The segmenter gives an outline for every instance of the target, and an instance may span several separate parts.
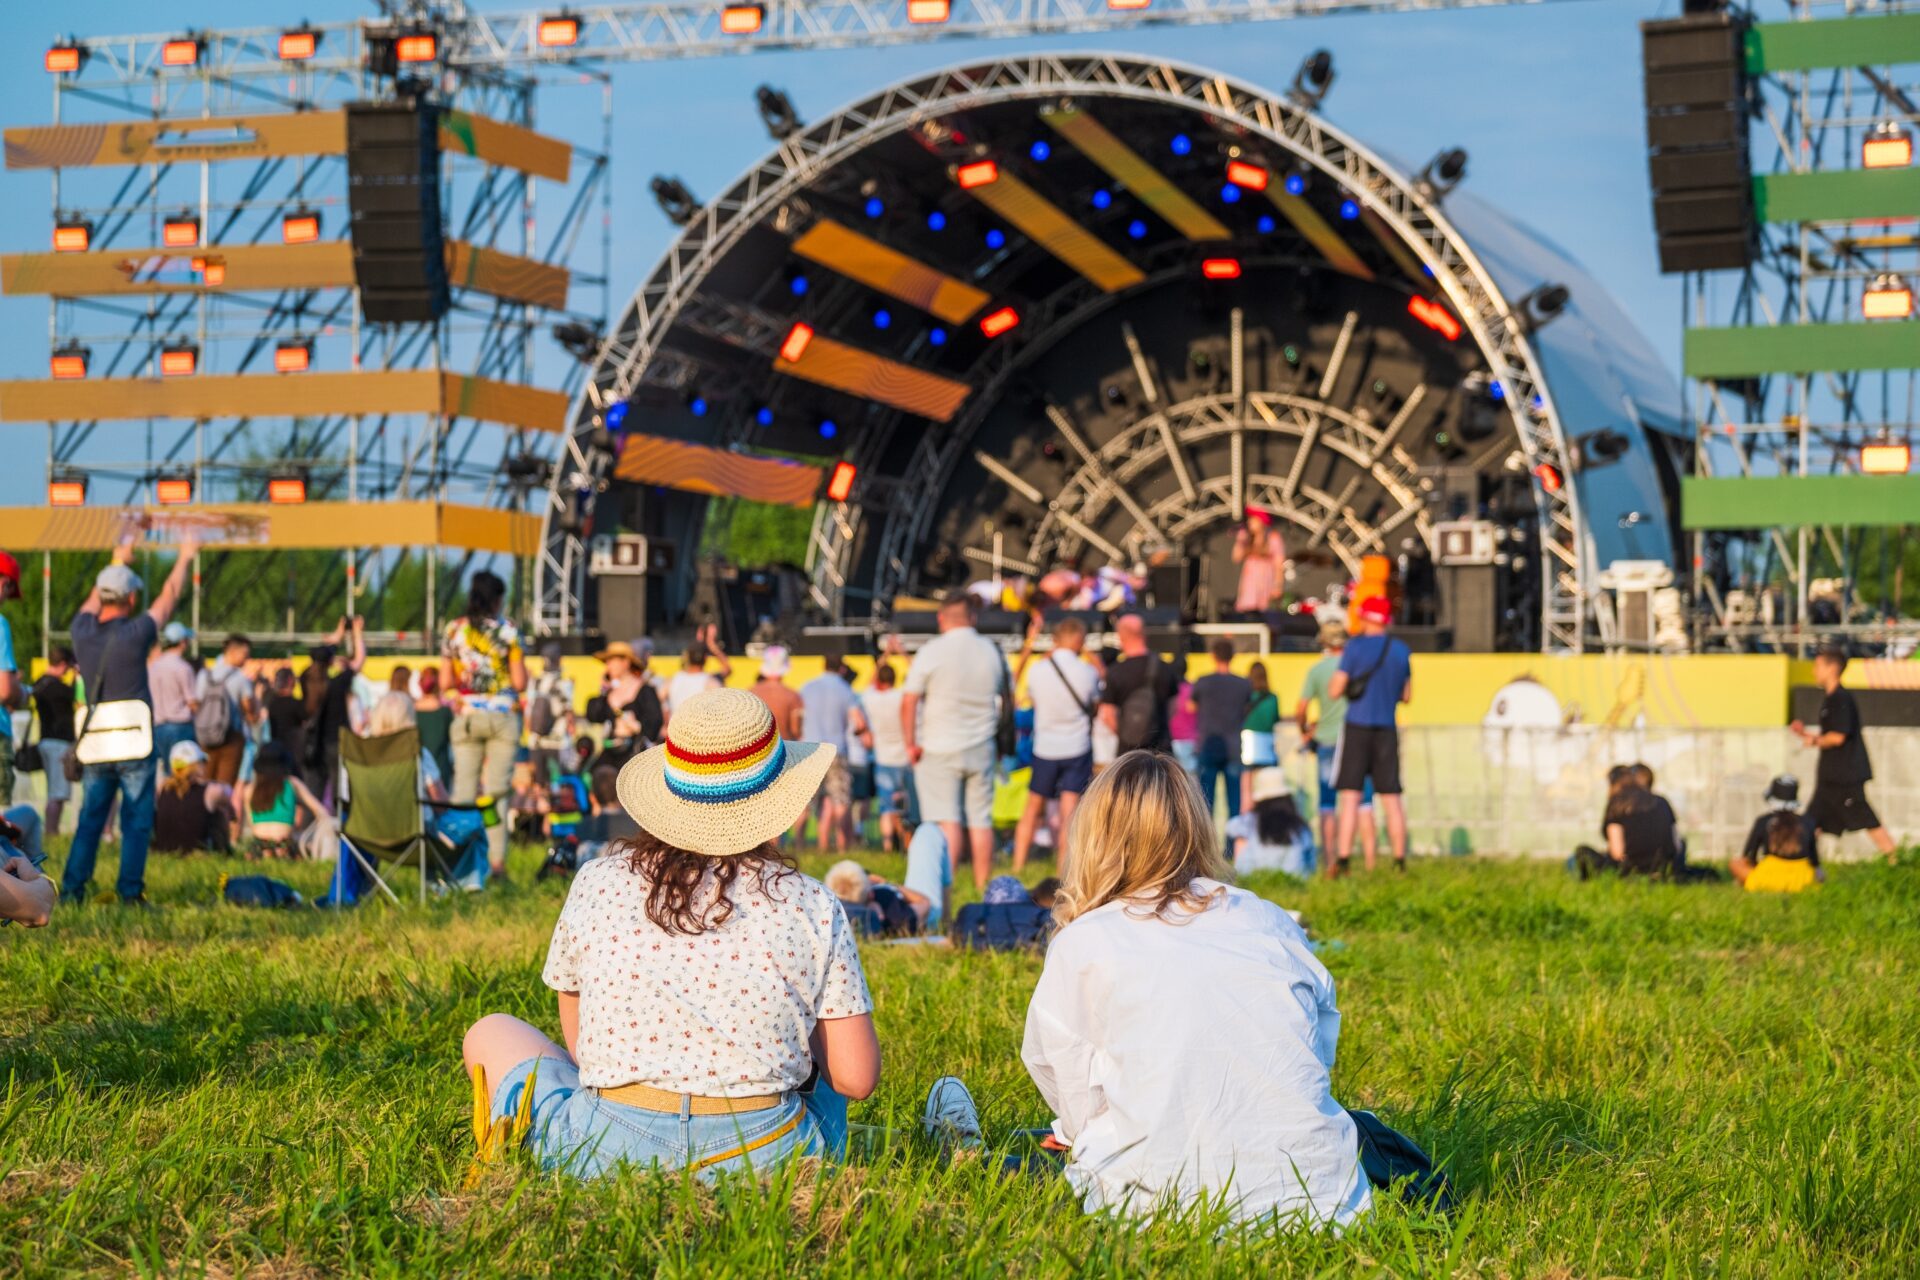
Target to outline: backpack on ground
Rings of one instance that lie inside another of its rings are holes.
[[[199,675],[198,685],[199,703],[194,713],[193,721],[195,741],[204,749],[210,751],[225,746],[232,734],[236,719],[230,697],[223,685],[216,685],[207,671]]]
[[[1051,910],[1034,904],[991,904],[976,902],[964,905],[956,912],[951,930],[952,943],[958,948],[1003,951],[1043,948],[1052,932]]]
[[[1127,694],[1119,709],[1117,730],[1118,746],[1121,753],[1141,748],[1155,741],[1160,735],[1163,711],[1158,681],[1158,658],[1149,658],[1146,677],[1142,683]]]

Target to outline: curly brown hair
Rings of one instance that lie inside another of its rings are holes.
[[[777,881],[798,871],[797,861],[771,840],[735,856],[713,857],[678,848],[643,830],[639,836],[615,842],[608,853],[625,857],[630,870],[648,880],[646,914],[653,923],[669,934],[694,935],[723,925],[734,913],[732,890],[743,871],[755,874],[763,895]]]

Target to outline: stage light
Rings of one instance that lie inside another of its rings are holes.
[[[1425,326],[1439,333],[1451,341],[1457,341],[1463,332],[1461,324],[1446,307],[1437,302],[1416,295],[1410,298],[1407,307],[1408,313]]]
[[[1112,196],[1110,192],[1104,188],[1094,190],[1090,200],[1091,206],[1097,210],[1104,210],[1111,206]]]
[[[892,318],[890,312],[885,309],[879,309],[872,315],[872,323],[878,329],[884,330],[890,327]]]
[[[999,176],[996,162],[990,159],[959,165],[955,172],[956,181],[962,189],[972,189],[996,182]]]
[[[785,92],[767,84],[761,84],[755,90],[756,106],[764,126],[773,140],[780,141],[799,131],[804,125],[791,100]]]
[[[318,240],[320,231],[319,214],[310,211],[300,210],[282,216],[282,236],[284,245],[311,243]]]
[[[1149,7],[1151,0],[1107,0],[1107,8],[1114,11],[1126,11],[1143,10]]]
[[[1032,160],[1043,163],[1050,158],[1051,152],[1049,144],[1043,140],[1037,140],[1030,146],[1029,155]]]
[[[1455,147],[1438,152],[1417,177],[1417,186],[1429,199],[1438,199],[1446,196],[1458,185],[1466,173],[1468,157],[1466,150]]]
[[[1269,215],[1261,215],[1256,224],[1256,228],[1259,233],[1264,235],[1273,233],[1277,227],[1274,218]]]
[[[50,477],[47,488],[47,501],[49,506],[60,507],[75,507],[85,505],[89,481],[84,473],[70,472],[60,472]]]
[[[943,231],[948,223],[945,213],[937,209],[929,212],[926,222],[929,230],[936,232]]]
[[[1223,202],[1229,204],[1237,203],[1240,199],[1242,194],[1241,188],[1232,183],[1227,183],[1221,188],[1220,197]]]
[[[1862,141],[1862,164],[1864,168],[1873,169],[1907,167],[1912,163],[1913,148],[1911,135],[1895,121],[1885,121],[1876,125]]]
[[[948,338],[947,331],[943,328],[935,327],[929,331],[927,336],[930,344],[935,347],[944,346]]]
[[[201,225],[198,217],[185,212],[163,222],[162,242],[165,247],[193,247],[199,244],[201,232]]]
[[[284,61],[297,61],[308,60],[315,56],[319,39],[318,32],[303,29],[282,33],[277,39],[277,56]]]
[[[762,427],[771,427],[775,420],[775,413],[770,406],[762,405],[755,411],[755,422]]]
[[[1863,473],[1880,475],[1891,474],[1907,474],[1911,464],[1911,447],[1906,443],[1883,443],[1864,445],[1861,450],[1860,466]]]
[[[202,50],[202,42],[197,39],[183,39],[165,42],[162,46],[161,57],[162,65],[170,67],[189,67],[198,63]]]
[[[980,327],[983,334],[988,338],[995,338],[1015,328],[1020,323],[1020,317],[1013,307],[1005,306],[993,312],[981,320]]]
[[[1564,478],[1558,468],[1552,464],[1543,462],[1532,468],[1532,474],[1544,489],[1549,493],[1558,493],[1564,485]]]
[[[84,221],[68,221],[57,223],[53,233],[53,248],[55,252],[84,252],[90,247],[92,223]]]
[[[810,288],[810,282],[804,274],[795,274],[789,281],[789,289],[792,295],[798,297],[804,296]]]
[[[1314,110],[1327,94],[1334,79],[1333,57],[1326,49],[1313,51],[1304,59],[1297,72],[1290,90],[1290,97],[1309,110]]]
[[[305,372],[310,368],[312,356],[312,347],[309,342],[299,341],[281,342],[276,347],[274,357],[274,368],[276,372],[285,373]]]
[[[268,499],[270,503],[278,505],[293,505],[304,504],[307,500],[307,480],[303,474],[289,474],[270,477],[268,481]]]
[[[416,64],[434,61],[437,55],[437,39],[433,34],[417,33],[399,37],[396,41],[394,47],[396,61],[405,64]]]
[[[910,24],[937,24],[946,22],[950,15],[950,0],[909,0],[907,11]]]
[[[1912,290],[1898,274],[1883,273],[1874,279],[1862,296],[1862,317],[1867,320],[1906,319],[1911,315],[1913,307]]]
[[[870,219],[878,219],[884,214],[885,206],[881,198],[877,196],[871,196],[866,199],[863,209],[865,216]]]
[[[693,221],[700,211],[700,203],[680,179],[656,175],[650,180],[649,189],[663,213],[676,225],[685,225]]]
[[[200,275],[200,282],[204,287],[213,288],[224,284],[226,266],[222,261],[211,261],[205,258],[195,258],[192,262],[192,269]]]
[[[991,250],[998,250],[1005,246],[1006,240],[1004,232],[997,228],[992,228],[985,233],[984,240],[985,246]]]
[[[1340,214],[1343,219],[1351,221],[1360,218],[1360,206],[1353,199],[1344,199],[1340,206]]]
[[[1243,270],[1240,261],[1232,258],[1210,258],[1202,261],[1202,276],[1210,280],[1232,280],[1240,278]]]
[[[81,68],[87,56],[86,51],[75,45],[57,45],[49,48],[44,55],[44,69],[50,73],[60,74],[76,72]]]
[[[698,393],[694,393],[687,398],[687,407],[691,415],[697,417],[704,417],[709,412],[710,404],[706,398]]]
[[[790,363],[798,362],[815,334],[812,327],[804,323],[795,323],[783,341],[779,350],[780,357]]]
[[[837,436],[837,426],[831,419],[820,421],[818,431],[821,438],[831,440]]]
[[[154,501],[160,505],[187,505],[193,502],[193,481],[189,476],[157,477],[154,484]]]
[[[577,43],[579,36],[579,20],[571,15],[540,19],[536,33],[537,42],[541,47],[552,48],[570,47]]]
[[[1175,156],[1185,156],[1191,153],[1192,147],[1192,142],[1189,136],[1184,134],[1175,134],[1170,141],[1170,149]]]
[[[1129,223],[1127,230],[1129,237],[1136,240],[1144,239],[1148,235],[1149,228],[1143,220],[1135,219]]]
[[[1264,191],[1268,184],[1270,175],[1267,170],[1259,166],[1240,161],[1230,161],[1227,167],[1227,177],[1230,182],[1242,188],[1258,191]]]
[[[1284,361],[1291,367],[1296,367],[1300,364],[1301,356],[1299,348],[1293,344],[1286,344],[1283,348],[1282,353]]]
[[[729,5],[723,9],[720,22],[720,28],[723,34],[736,35],[752,34],[760,30],[764,20],[764,8],[760,5]]]
[[[1292,173],[1286,178],[1283,185],[1286,192],[1291,195],[1298,196],[1303,195],[1307,188],[1308,182],[1305,175],[1298,173]]]
[[[198,348],[190,345],[163,348],[160,354],[160,371],[163,377],[191,376],[197,372]]]
[[[50,356],[50,376],[56,380],[74,380],[83,379],[87,376],[91,350],[77,344],[67,344],[54,350]]]
[[[850,496],[857,474],[857,469],[853,463],[841,460],[833,467],[826,490],[828,500],[838,503],[845,503]]]
[[[1488,395],[1496,402],[1504,401],[1505,393],[1503,385],[1496,379],[1488,383]]]

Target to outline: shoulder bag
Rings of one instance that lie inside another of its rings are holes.
[[[999,702],[995,741],[997,756],[1008,757],[1016,754],[1018,746],[1018,731],[1015,717],[1016,711],[1010,672],[998,647],[983,639],[999,664],[998,679]]]
[[[1344,696],[1349,703],[1355,702],[1363,696],[1371,679],[1377,674],[1390,652],[1393,641],[1390,637],[1383,637],[1383,645],[1378,657],[1365,671],[1351,674]]]

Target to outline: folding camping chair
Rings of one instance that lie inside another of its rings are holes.
[[[396,906],[399,900],[376,866],[383,861],[401,869],[416,862],[420,870],[420,901],[426,902],[430,865],[443,877],[452,879],[439,842],[426,830],[423,822],[419,760],[421,751],[417,729],[411,728],[380,737],[360,738],[344,728],[340,731],[339,760],[347,775],[349,801],[341,831],[342,843],[358,865]]]

